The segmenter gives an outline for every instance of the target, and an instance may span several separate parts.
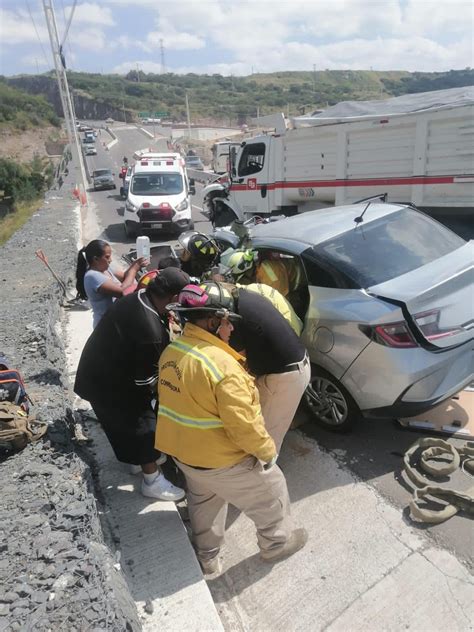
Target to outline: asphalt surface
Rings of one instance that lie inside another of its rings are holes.
[[[107,151],[103,148],[103,143],[112,141],[110,137],[103,129],[96,142],[97,155],[85,158],[91,174],[94,169],[105,168],[111,168],[116,177],[117,190],[96,191],[90,190],[89,198],[95,207],[104,232],[102,237],[112,244],[116,257],[125,254],[133,247],[136,240],[126,237],[124,230],[123,215],[125,202],[121,198],[119,192],[121,181],[119,177],[123,157],[127,156],[131,164],[133,153],[139,149],[152,148],[156,150],[166,150],[166,141],[162,139],[155,140],[135,127],[118,125],[112,128],[119,141]],[[196,182],[196,194],[192,200],[193,205],[192,214],[196,230],[201,230],[205,233],[211,231],[211,224],[202,213],[202,186]],[[167,243],[176,244],[177,240],[175,235],[171,235],[155,233],[150,235],[151,245]]]
[[[423,434],[403,429],[395,421],[377,420],[363,420],[350,435],[333,434],[320,428],[313,423],[310,416],[302,406],[298,412],[297,419],[302,424],[301,429],[309,436],[315,439],[320,447],[335,457],[342,467],[347,469],[354,475],[374,488],[401,510],[405,510],[411,496],[398,480],[402,464],[403,453]],[[111,139],[103,132],[97,143],[98,155],[87,159],[90,170],[97,168],[112,168],[117,177],[117,191],[90,192],[90,198],[95,204],[99,220],[104,230],[102,237],[112,244],[116,256],[124,254],[134,246],[134,241],[125,236],[122,219],[124,204],[118,193],[120,182],[118,175],[124,154],[130,159],[134,151],[148,147],[164,148],[163,141],[154,144],[153,139],[136,128],[115,126],[114,131],[119,141],[107,152],[99,143]],[[428,527],[419,527],[438,543],[472,566],[473,562],[474,540],[472,525],[468,518],[457,515],[444,524]],[[193,199],[193,217],[196,229],[206,232],[210,230],[210,224],[202,213],[201,185],[196,185],[197,192]],[[473,238],[473,228],[468,218],[439,218],[466,238]],[[176,237],[156,234],[150,237],[153,244],[165,243],[176,244]],[[460,443],[453,438],[453,444]]]

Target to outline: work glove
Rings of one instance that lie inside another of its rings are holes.
[[[264,464],[263,468],[264,470],[268,470],[276,464],[279,454],[278,456],[278,452],[270,461]]]

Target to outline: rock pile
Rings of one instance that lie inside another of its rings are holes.
[[[116,558],[104,542],[90,471],[72,438],[67,418],[72,395],[67,377],[61,321],[60,292],[50,274],[35,257],[35,249],[44,249],[54,269],[70,283],[75,267],[77,234],[74,202],[69,194],[74,183],[65,182],[62,192],[49,194],[43,208],[1,248],[0,299],[2,306],[2,334],[0,349],[23,375],[34,404],[33,411],[39,419],[49,422],[49,430],[46,438],[16,454],[2,454],[0,465],[2,488],[0,502],[0,632],[17,630],[35,632],[92,632],[105,629],[111,632],[137,632],[140,628],[135,607]]]

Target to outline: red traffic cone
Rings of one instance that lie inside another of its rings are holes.
[[[79,199],[79,188],[76,182],[75,186],[72,191],[72,195],[77,199]]]

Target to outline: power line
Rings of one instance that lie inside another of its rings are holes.
[[[47,66],[49,66],[50,62],[48,58],[44,47],[42,42],[37,28],[30,8],[28,0],[25,0],[27,8],[38,40],[42,50],[46,63]]]

